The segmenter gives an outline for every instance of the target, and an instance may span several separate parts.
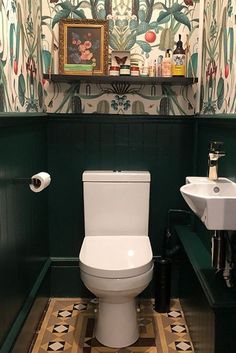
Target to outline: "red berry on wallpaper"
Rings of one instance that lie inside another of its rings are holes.
[[[227,78],[229,74],[230,69],[229,64],[226,64],[225,67],[225,78]]]
[[[152,43],[156,40],[156,36],[155,32],[151,31],[147,31],[145,35],[145,40],[150,43]]]
[[[13,69],[15,74],[17,75],[18,71],[18,63],[16,59],[15,59],[13,63]]]
[[[187,5],[193,5],[193,0],[184,0],[184,3]]]

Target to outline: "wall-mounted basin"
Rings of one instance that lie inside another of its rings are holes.
[[[226,178],[219,178],[218,180],[214,181],[204,178],[199,182],[195,176],[191,178],[196,178],[188,181],[187,177],[185,181],[189,183],[180,188],[181,193],[188,205],[192,210],[201,220],[209,230],[236,230],[236,183]]]

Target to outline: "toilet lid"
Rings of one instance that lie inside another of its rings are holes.
[[[87,236],[84,238],[79,257],[81,270],[97,277],[112,278],[121,278],[137,276],[149,270],[152,265],[152,251],[149,238],[148,236]]]

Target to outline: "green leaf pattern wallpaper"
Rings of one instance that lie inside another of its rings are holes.
[[[114,50],[128,50],[131,54],[131,61],[142,62],[146,60],[150,62],[154,60],[168,48],[173,48],[178,38],[178,34],[182,34],[184,44],[188,49],[188,76],[199,76],[198,70],[201,69],[200,110],[202,114],[214,115],[223,113],[232,114],[236,113],[236,48],[235,44],[236,28],[236,4],[234,0],[78,0],[77,0],[0,0],[0,112],[69,112],[133,114],[172,114],[190,115],[195,113],[198,99],[197,94],[197,85],[190,87],[153,86],[123,85],[106,85],[51,83],[43,79],[43,72],[58,73],[58,54],[59,50],[58,31],[58,23],[63,18],[92,18],[107,19],[109,23],[109,54]],[[203,1],[204,21],[203,29],[199,28],[200,8]],[[199,58],[202,51],[202,64]],[[201,37],[204,42],[201,47]]]
[[[0,0],[0,85],[0,112],[39,112],[43,111],[44,103],[42,75],[41,44],[41,8],[37,0],[27,0],[22,1],[12,0]]]
[[[201,96],[201,112],[204,114],[214,114],[223,113],[232,114],[236,113],[236,0],[213,0],[211,1],[206,1],[204,9],[204,16],[205,22],[203,32],[203,58]]]
[[[124,51],[130,51],[131,57],[131,62],[141,63],[145,61],[152,63],[157,59],[159,55],[164,55],[166,49],[175,47],[175,42],[181,32],[184,44],[189,47],[188,55],[191,59],[191,64],[188,69],[190,75],[196,75],[198,54],[199,20],[199,0],[166,0],[162,1],[152,0],[111,0],[70,1],[53,0],[43,2],[42,30],[43,36],[43,51],[44,71],[58,73],[58,49],[60,44],[58,40],[58,22],[62,19],[69,17],[74,18],[92,18],[107,19],[109,23],[109,55],[113,50]],[[49,112],[62,112],[81,111],[86,113],[141,114],[194,114],[195,94],[192,88],[181,87],[175,88],[168,86],[163,87],[157,86],[148,86],[143,87],[126,84],[120,85],[106,85],[102,84],[98,86],[91,84],[53,84],[45,83],[45,103]]]

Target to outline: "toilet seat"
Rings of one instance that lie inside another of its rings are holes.
[[[138,276],[146,272],[152,268],[152,251],[149,238],[148,236],[86,236],[83,241],[79,257],[80,265],[81,270],[93,276],[105,278],[125,278]]]

